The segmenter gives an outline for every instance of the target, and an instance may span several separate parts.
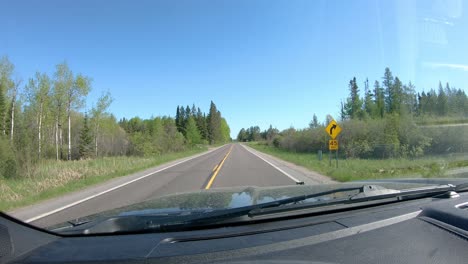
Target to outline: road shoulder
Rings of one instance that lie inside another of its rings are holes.
[[[60,211],[72,206],[114,190],[149,176],[163,170],[167,169],[196,158],[200,157],[217,150],[225,146],[225,145],[218,147],[209,149],[209,150],[192,156],[179,159],[148,169],[129,175],[115,178],[96,185],[91,186],[81,190],[65,194],[65,195],[45,200],[35,204],[15,209],[6,213],[10,214],[9,215],[27,222],[32,222],[37,218],[44,215],[51,214],[55,211]]]
[[[309,185],[337,183],[329,177],[324,175],[319,174],[318,172],[312,171],[304,167],[283,160],[268,154],[259,151],[248,146],[244,144],[240,144],[245,148],[252,153],[259,156],[293,177],[298,180],[304,182],[304,184]]]

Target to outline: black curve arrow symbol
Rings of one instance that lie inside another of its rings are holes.
[[[336,129],[336,124],[333,124],[331,128],[330,129],[330,135],[334,134],[333,133],[333,130]]]

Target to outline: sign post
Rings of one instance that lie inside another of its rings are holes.
[[[328,135],[330,136],[331,140],[329,140],[329,162],[331,167],[331,159],[332,151],[335,151],[336,167],[338,167],[338,151],[339,147],[338,140],[335,138],[341,133],[342,129],[341,128],[336,121],[332,119],[328,125],[325,129]]]

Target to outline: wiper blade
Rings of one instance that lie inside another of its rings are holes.
[[[305,204],[301,207],[292,207],[284,208],[283,210],[274,208],[262,209],[252,211],[249,215],[256,216],[293,210],[304,209],[310,209],[320,207],[335,205],[357,204],[365,202],[381,200],[392,199],[392,201],[402,201],[427,197],[438,198],[446,198],[457,197],[456,192],[468,187],[464,185],[463,186],[459,185],[455,186],[450,184],[446,185],[424,187],[398,191],[386,189],[390,191],[378,194],[360,193],[349,198],[324,201],[320,201],[312,203]]]
[[[283,205],[294,204],[308,199],[346,192],[359,191],[347,197],[329,200],[317,201],[304,204],[303,208],[310,208],[326,206],[338,204],[348,204],[389,198],[393,198],[397,200],[405,200],[439,195],[451,191],[455,191],[458,189],[453,185],[444,185],[405,190],[400,191],[391,189],[387,189],[380,186],[372,185],[364,185],[359,187],[342,188],[316,193],[297,196],[265,203],[241,207],[184,215],[167,216],[163,217],[151,215],[142,215],[120,216],[112,217],[91,225],[86,224],[86,229],[81,229],[80,233],[86,234],[107,233],[117,232],[122,233],[147,232],[158,232],[179,231],[216,224],[224,221],[246,216],[251,217],[268,213],[274,213],[282,210],[278,208]],[[283,210],[294,210],[298,208],[288,206]]]
[[[358,187],[340,188],[313,194],[301,195],[280,200],[253,205],[241,207],[205,212],[200,214],[180,215],[169,217],[156,217],[151,215],[125,216],[118,216],[109,218],[90,226],[86,225],[87,229],[82,229],[78,232],[86,234],[117,232],[134,232],[157,231],[177,231],[198,226],[217,223],[227,219],[231,219],[248,215],[252,211],[269,208],[278,207],[282,205],[291,204],[313,198],[325,196],[338,193],[357,191],[357,194],[366,192],[367,189],[377,189],[381,191],[388,191],[393,192],[396,190],[391,190],[380,187],[368,185]]]

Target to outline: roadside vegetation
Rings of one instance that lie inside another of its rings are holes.
[[[464,167],[468,167],[468,161],[465,156],[439,157],[426,157],[414,159],[394,158],[381,160],[377,159],[338,159],[338,168],[336,168],[335,154],[332,155],[332,162],[330,167],[328,152],[324,153],[320,162],[317,153],[292,152],[274,147],[269,145],[265,142],[252,142],[247,145],[253,148],[281,159],[309,169],[330,177],[335,180],[343,182],[357,180],[372,179],[395,178],[402,178],[407,177],[416,178],[423,177],[427,178],[446,177],[449,170],[453,168]]]
[[[35,167],[31,177],[18,177],[10,179],[0,178],[0,210],[10,210],[14,208],[32,204],[38,201],[58,196],[96,184],[104,182],[112,178],[128,175],[140,171],[174,160],[190,156],[207,150],[206,146],[196,146],[191,149],[175,153],[169,153],[164,155],[140,157],[136,156],[124,157],[125,156],[101,157],[96,159],[76,160],[69,162],[65,161],[43,160]]]
[[[364,90],[360,90],[356,78],[352,78],[348,84],[349,96],[341,104],[340,115],[338,120],[343,132],[338,136],[339,146],[339,156],[341,165],[338,169],[329,166],[327,159],[320,163],[315,155],[321,150],[327,158],[329,137],[325,131],[326,125],[331,121],[331,117],[327,116],[324,123],[320,123],[314,114],[308,128],[299,129],[291,128],[280,131],[271,126],[263,131],[256,125],[239,131],[237,140],[241,142],[263,142],[259,145],[251,145],[260,150],[283,158],[289,161],[300,164],[341,181],[360,179],[398,177],[417,174],[427,177],[442,176],[448,168],[468,166],[466,159],[468,147],[468,98],[464,90],[451,87],[447,82],[444,87],[440,82],[437,91],[433,89],[416,93],[414,84],[405,84],[386,67],[381,83],[375,80],[372,90],[367,79],[363,82]]]
[[[14,64],[5,56],[0,58],[0,211],[28,204],[73,190],[114,177],[120,176],[172,160],[203,151],[210,145],[215,146],[230,141],[230,129],[226,120],[212,101],[206,114],[197,106],[178,106],[174,111],[175,117],[167,116],[158,116],[145,119],[138,117],[117,119],[109,110],[113,100],[111,93],[106,91],[89,106],[86,105],[93,83],[92,78],[83,74],[73,72],[66,62],[56,65],[54,73],[39,72],[25,80],[15,70]]]

